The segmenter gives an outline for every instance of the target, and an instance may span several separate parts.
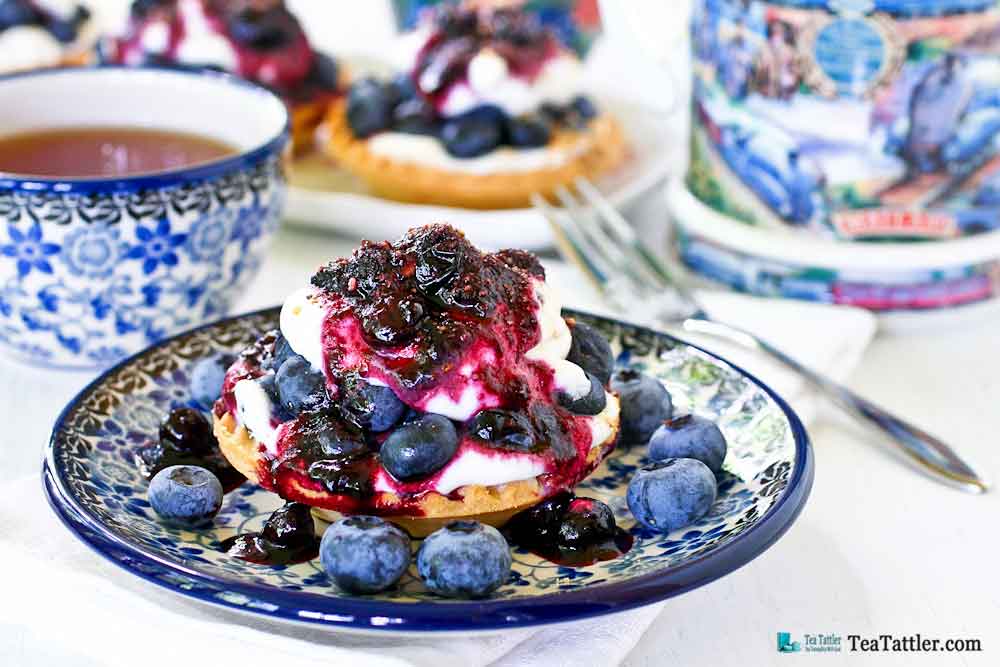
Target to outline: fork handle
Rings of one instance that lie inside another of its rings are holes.
[[[683,327],[687,330],[733,341],[744,347],[762,352],[800,375],[860,422],[878,429],[897,445],[902,452],[923,471],[938,479],[975,493],[985,493],[991,486],[967,464],[943,441],[866,399],[839,383],[809,368],[779,349],[749,331],[710,319],[704,314],[683,320]]]

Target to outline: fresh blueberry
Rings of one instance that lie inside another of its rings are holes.
[[[215,450],[217,446],[217,441],[213,435],[211,425],[202,413],[190,408],[179,408],[172,411],[161,424],[159,431],[160,442],[162,446],[180,453],[191,454],[206,454]]]
[[[571,332],[572,340],[567,360],[581,367],[588,373],[593,375],[603,384],[607,384],[610,380],[614,365],[614,357],[609,343],[606,338],[593,328],[581,322],[574,322]]]
[[[466,158],[481,156],[494,150],[503,140],[503,128],[505,121],[503,113],[492,107],[483,107],[446,122],[441,129],[441,138],[447,151],[455,157]]]
[[[296,355],[285,337],[279,333],[271,348],[269,356],[262,365],[265,370],[273,370],[277,371],[286,360]]]
[[[392,79],[386,86],[388,97],[393,107],[403,102],[417,97],[417,91],[411,73],[401,73]]]
[[[233,357],[229,355],[217,355],[200,361],[192,368],[189,386],[192,396],[202,407],[209,409],[221,395],[226,372],[233,361]]]
[[[305,409],[318,406],[326,398],[325,385],[325,379],[322,373],[313,369],[307,360],[300,356],[294,356],[283,363],[276,373],[275,380],[282,407],[293,415],[297,415]]]
[[[688,525],[705,515],[715,502],[717,491],[717,481],[711,470],[702,462],[694,459],[680,458],[653,463],[637,471],[629,484],[627,492],[627,503],[635,518],[646,527],[659,532],[667,533]]]
[[[532,426],[527,416],[522,413],[496,409],[488,409],[480,412],[475,416],[469,426],[468,432],[470,437],[495,448],[526,452],[531,451],[536,445],[536,440]]]
[[[28,2],[24,0],[6,0],[0,2],[0,30],[6,29],[11,27],[40,24],[44,18],[41,13]]]
[[[216,476],[206,469],[188,465],[178,465],[165,468],[156,474],[149,483],[148,499],[157,515],[167,523],[178,527],[193,528],[208,524],[221,508],[223,497],[222,485]]]
[[[355,135],[360,138],[366,138],[378,132],[386,129],[391,125],[393,108],[391,96],[384,85],[372,78],[365,78],[353,85],[348,93],[347,104],[347,119]]]
[[[673,411],[672,401],[669,393],[659,381],[652,377],[632,369],[621,369],[613,374],[610,381],[610,388],[619,395],[621,407],[620,421],[621,425],[621,441],[628,444],[639,443],[645,444],[661,423],[671,418]]]
[[[339,587],[350,593],[367,594],[383,591],[395,585],[407,569],[411,558],[411,544],[409,536],[396,526],[380,518],[372,516],[350,516],[342,519],[331,525],[323,536],[320,547],[320,555],[323,568]]]
[[[434,110],[428,102],[419,96],[404,100],[393,110],[393,130],[405,133],[436,136],[440,129]]]
[[[512,563],[512,559],[509,547],[502,535],[493,527],[474,521],[455,521],[433,533],[424,540],[417,555],[418,572],[427,587],[432,591],[446,597],[461,598],[479,598],[487,596],[508,580]]]
[[[558,532],[558,541],[563,545],[570,548],[581,549],[594,544],[614,539],[617,527],[612,510],[606,504],[594,499],[582,497],[573,499],[569,504],[565,513],[560,522]]]
[[[344,406],[358,424],[376,433],[383,432],[391,428],[400,421],[408,407],[395,394],[391,389],[385,386],[371,384],[360,379],[345,391]]]
[[[663,423],[654,433],[649,442],[649,457],[657,461],[671,458],[687,458],[699,460],[716,474],[720,471],[727,452],[727,443],[719,427],[712,421],[696,415],[686,415]]]
[[[590,388],[587,394],[581,397],[573,398],[563,392],[559,392],[557,398],[560,404],[572,413],[580,415],[597,415],[605,409],[606,403],[606,394],[603,386],[597,378],[593,375],[588,373],[587,376],[590,382]]]
[[[90,18],[91,14],[87,8],[82,6],[78,6],[75,11],[72,17],[66,20],[57,17],[53,17],[48,21],[47,26],[50,33],[59,41],[65,43],[70,43],[76,40],[79,34],[79,27]]]
[[[507,123],[507,140],[513,146],[523,148],[547,146],[551,138],[551,131],[548,123],[541,116],[523,116],[509,119]]]
[[[272,543],[292,548],[298,548],[306,546],[315,540],[315,526],[310,507],[306,504],[294,502],[289,502],[273,512],[265,523],[261,533],[262,537]]]
[[[383,467],[396,479],[407,481],[425,477],[440,469],[451,460],[458,448],[459,438],[454,425],[444,416],[433,414],[427,414],[417,421],[404,424],[391,433],[382,445],[380,452],[380,456]]]
[[[585,120],[590,120],[594,118],[598,115],[598,111],[592,101],[587,97],[582,95],[575,98],[570,105],[571,110],[577,114],[581,118]]]

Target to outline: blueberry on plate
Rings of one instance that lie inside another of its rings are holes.
[[[285,361],[278,370],[275,377],[275,382],[280,399],[280,403],[283,408],[293,415],[297,415],[306,409],[318,406],[326,399],[325,378],[322,373],[312,368],[311,364],[304,358],[300,356],[294,356]]]
[[[522,413],[496,409],[488,409],[480,412],[475,416],[469,425],[468,433],[470,437],[494,448],[525,452],[529,452],[536,446],[536,440],[532,426],[527,416]]]
[[[504,116],[497,110],[495,114],[489,107],[478,110],[474,110],[462,116],[445,122],[441,130],[441,139],[450,155],[461,158],[471,158],[487,154],[500,145],[503,140],[503,132]]]
[[[222,485],[216,476],[204,468],[187,465],[178,465],[165,468],[156,474],[149,483],[148,500],[159,517],[166,523],[177,527],[194,528],[206,525],[214,518],[221,508],[223,497]]]
[[[339,520],[328,528],[320,543],[320,558],[324,569],[340,588],[348,592],[358,594],[369,594],[387,590],[396,584],[407,569],[411,559],[411,541],[408,535],[396,526],[378,517],[370,516],[351,516]]]
[[[548,122],[539,115],[527,115],[508,119],[506,128],[508,141],[513,147],[525,148],[546,146],[551,138],[551,131]]]
[[[418,572],[428,589],[442,596],[456,598],[479,598],[487,596],[508,580],[513,562],[508,544],[499,531],[492,527],[475,521],[455,521],[433,533],[424,540],[417,555]]]
[[[671,418],[673,411],[672,400],[668,391],[657,379],[632,369],[620,369],[613,374],[610,381],[610,388],[619,395],[621,406],[620,424],[621,440],[627,444],[641,443],[645,444],[661,423]]]
[[[580,397],[574,398],[565,393],[560,391],[557,396],[557,400],[561,405],[574,414],[592,416],[600,413],[606,408],[606,394],[603,386],[595,376],[588,373],[587,377],[591,383],[588,393]]]
[[[661,460],[673,458],[685,458],[696,459],[702,462],[716,475],[721,469],[727,452],[727,443],[719,427],[711,420],[695,415],[687,415],[664,422],[653,434],[649,442],[649,458],[656,460]]]
[[[703,462],[693,459],[680,458],[655,462],[637,471],[629,484],[627,492],[627,503],[636,520],[651,530],[667,533],[688,525],[707,514],[715,501],[717,493],[717,481],[711,470]]]
[[[433,414],[426,414],[418,420],[404,424],[391,433],[380,448],[380,456],[383,467],[396,479],[406,481],[423,478],[439,470],[451,460],[458,448],[459,438],[454,425],[444,416]]]
[[[209,409],[221,395],[226,372],[235,359],[230,355],[216,355],[199,361],[192,369],[189,384],[192,398],[205,408]]]
[[[5,1],[0,1],[0,30],[18,26],[36,25],[42,22],[43,18],[41,13],[25,0],[7,0]]]
[[[401,401],[389,387],[369,383],[360,379],[345,391],[344,406],[358,424],[376,433],[387,431],[400,421],[407,409],[406,404]]]
[[[349,91],[347,99],[347,120],[354,134],[359,138],[365,138],[390,127],[392,120],[393,102],[388,90],[378,81],[372,78],[365,78],[354,84]]]
[[[593,375],[603,384],[607,384],[610,380],[614,366],[614,358],[611,347],[607,339],[591,326],[578,321],[573,324],[571,331],[571,345],[567,360],[579,366],[588,373]]]
[[[202,413],[192,408],[179,408],[172,411],[161,424],[159,431],[160,444],[164,447],[183,454],[201,455],[209,453],[216,449],[217,443],[210,424]]]
[[[315,540],[315,526],[310,507],[302,503],[289,502],[273,512],[265,523],[261,533],[262,537],[272,543],[291,548],[300,548],[308,546]]]
[[[582,496],[571,500],[559,524],[558,535],[558,542],[569,548],[582,549],[594,544],[614,539],[616,534],[617,527],[612,510],[604,502]]]

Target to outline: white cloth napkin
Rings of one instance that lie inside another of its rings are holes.
[[[34,476],[0,485],[0,573],[4,573],[4,603],[0,605],[0,655],[2,664],[25,666],[61,664],[75,665],[175,667],[179,664],[347,665],[405,665],[435,667],[452,664],[464,667],[523,665],[555,666],[610,665],[621,663],[663,607],[662,603],[618,615],[547,628],[514,630],[480,637],[359,637],[302,626],[283,625],[188,601],[128,575],[98,557],[71,536],[50,511],[43,498],[38,477]],[[710,310],[759,333],[815,367],[841,379],[854,368],[875,331],[874,318],[861,311],[787,302],[776,302],[708,292],[702,296]],[[812,415],[812,402],[798,379],[752,357],[726,349],[726,353],[789,399],[797,410]],[[549,264],[549,277],[573,307],[601,311],[600,304],[575,272],[561,264]],[[705,340],[708,349],[722,349],[717,342]]]

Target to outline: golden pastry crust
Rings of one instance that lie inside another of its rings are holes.
[[[339,100],[330,107],[326,117],[327,138],[324,151],[347,169],[360,177],[377,196],[398,201],[476,209],[529,208],[532,193],[550,196],[558,186],[571,183],[579,176],[593,178],[612,170],[623,162],[627,154],[627,147],[621,127],[615,118],[606,114],[593,119],[585,131],[557,130],[549,144],[550,148],[562,148],[575,155],[560,166],[530,171],[477,174],[445,170],[398,160],[375,154],[369,149],[367,140],[355,138],[346,118],[346,100]]]
[[[350,85],[351,75],[347,68],[341,63],[338,74],[337,91],[320,95],[313,101],[290,103],[290,119],[292,142],[294,155],[302,155],[310,152],[317,147],[316,130],[323,121],[331,104],[336,100],[340,98]]]
[[[499,527],[508,521],[514,514],[543,500],[545,493],[537,478],[493,486],[471,485],[460,487],[450,498],[435,492],[426,492],[417,505],[419,515],[407,516],[393,515],[389,517],[415,537],[423,537],[452,521],[462,519],[473,519]],[[213,428],[222,452],[232,465],[252,482],[259,483],[259,472],[263,456],[260,446],[243,426],[238,424],[232,415],[227,413],[221,417],[215,416]],[[587,455],[588,470],[593,470],[614,447],[618,434],[620,406],[616,396],[609,394],[607,409],[598,416],[609,429],[610,435],[600,444],[591,448]],[[316,517],[327,522],[335,521],[341,513],[313,506],[313,512]],[[325,495],[298,485],[295,490],[303,498],[314,498],[319,503]],[[376,503],[390,506],[397,504],[398,498],[392,493],[381,493]]]

